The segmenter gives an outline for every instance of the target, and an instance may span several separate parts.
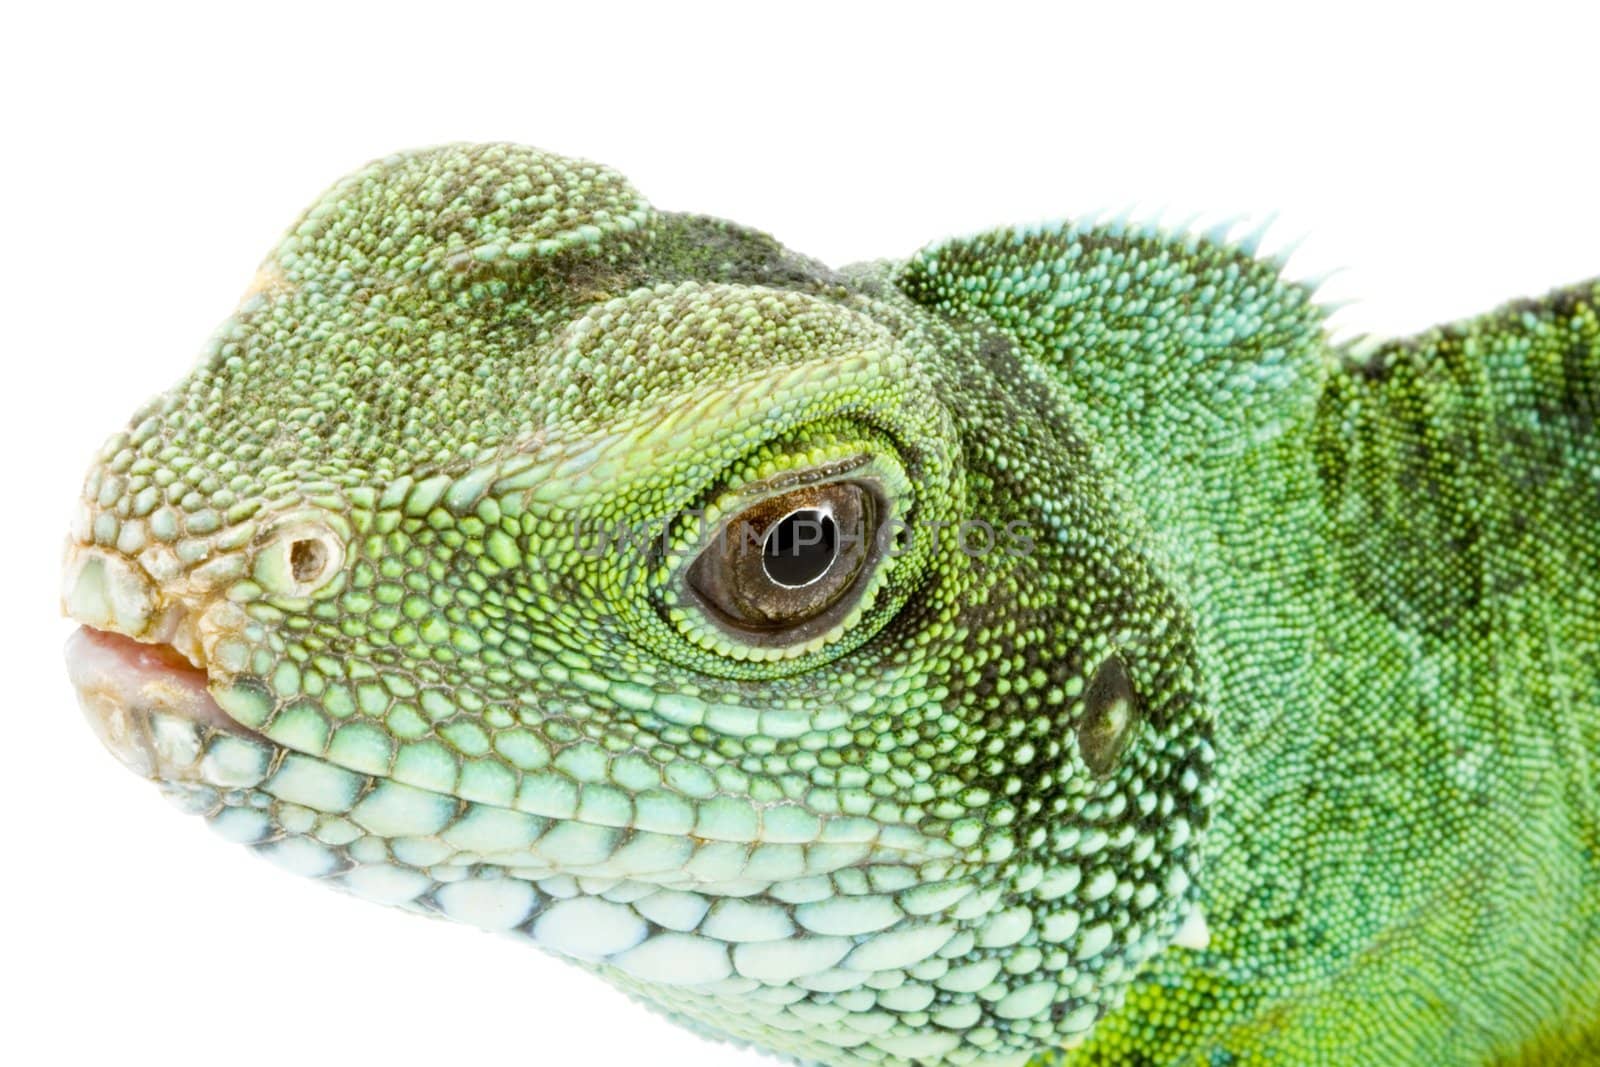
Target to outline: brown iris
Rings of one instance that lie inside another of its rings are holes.
[[[853,603],[850,595],[876,554],[878,504],[873,493],[861,483],[839,481],[799,488],[763,500],[730,517],[688,570],[687,583],[723,627],[739,631],[744,639],[765,645],[786,645],[807,639],[833,623]]]

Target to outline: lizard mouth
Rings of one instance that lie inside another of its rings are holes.
[[[65,652],[68,673],[87,721],[106,748],[128,768],[145,777],[161,780],[182,779],[191,765],[206,731],[227,733],[268,743],[265,738],[229,717],[209,694],[207,671],[194,665],[171,644],[138,641],[120,634],[83,625],[67,641]]]

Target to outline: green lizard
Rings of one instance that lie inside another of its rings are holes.
[[[99,453],[68,548],[64,606],[82,624],[68,658],[86,713],[115,754],[217,830],[291,870],[393,905],[527,936],[699,1030],[818,1063],[1451,1064],[1600,1062],[1600,281],[1404,341],[1357,349],[1330,344],[1312,295],[1246,242],[1112,225],[1005,230],[936,244],[909,259],[831,270],[739,225],[655,210],[611,170],[522,147],[486,144],[395,155],[340,181],[293,227],[189,377],[137,413]]]

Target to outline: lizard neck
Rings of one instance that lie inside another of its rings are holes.
[[[1592,914],[1594,884],[1572,874],[1593,867],[1596,730],[1594,660],[1569,640],[1570,617],[1583,611],[1564,568],[1543,565],[1523,536],[1493,450],[1468,446],[1468,435],[1484,431],[1471,407],[1418,422],[1412,392],[1341,398],[1337,382],[1276,434],[1233,453],[1193,457],[1129,486],[1195,616],[1199,651],[1217,721],[1219,797],[1201,886],[1217,953],[1290,969],[1313,991],[1343,970],[1362,970],[1374,997],[1405,996],[1419,973],[1441,975],[1471,959],[1476,974],[1521,974],[1531,948],[1568,974],[1551,989],[1595,989],[1600,977],[1553,942],[1575,915]],[[1488,1019],[1524,990],[1486,980],[1463,992],[1457,1013]],[[1448,458],[1409,473],[1405,464],[1430,442],[1448,441]],[[1481,524],[1463,534],[1463,512]]]

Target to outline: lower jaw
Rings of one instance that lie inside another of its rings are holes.
[[[866,1064],[904,1053],[908,1042],[930,1054],[946,1052],[965,1041],[960,1033],[932,1033],[926,1023],[900,1023],[869,1038],[842,1024],[820,1026],[788,1011],[786,1005],[801,999],[831,1002],[835,993],[863,988],[869,980],[888,976],[842,969],[846,955],[873,937],[812,937],[797,929],[778,941],[793,942],[793,955],[772,944],[727,941],[708,935],[705,918],[724,896],[737,896],[743,906],[788,911],[793,905],[780,886],[700,885],[691,880],[681,863],[674,869],[629,874],[614,866],[522,867],[540,858],[470,851],[459,844],[475,832],[472,808],[434,833],[360,832],[359,813],[319,813],[274,795],[278,782],[271,776],[259,788],[224,790],[193,783],[164,783],[164,791],[182,810],[201,815],[215,832],[289,872],[382,904],[519,938],[574,962],[678,1019],[727,1037],[815,1062]],[[883,935],[891,938],[921,929],[942,928],[950,940],[983,917],[907,916]],[[1019,1067],[1029,1055],[1002,1034],[984,1051],[986,1063]],[[754,955],[795,968],[787,977],[748,978]],[[836,952],[803,966],[818,950],[836,944]],[[881,1040],[859,1057],[846,1049]],[[944,963],[932,946],[925,962]],[[771,995],[770,1002],[750,999],[757,991]]]
[[[90,723],[116,758],[142,776],[156,780],[180,808],[203,817],[213,830],[287,870],[381,903],[516,935],[579,961],[667,1010],[745,1040],[815,1058],[844,1054],[791,1019],[779,1030],[773,1020],[730,1015],[729,1004],[746,1004],[749,982],[738,971],[750,949],[701,935],[655,931],[641,940],[629,933],[668,914],[696,908],[701,916],[723,896],[772,901],[781,911],[795,905],[797,888],[843,866],[914,864],[915,858],[876,850],[867,844],[827,846],[820,867],[761,876],[743,867],[754,846],[670,838],[647,831],[593,826],[480,805],[349,772],[311,756],[293,753],[227,718],[206,691],[206,676],[160,649],[85,627],[68,642],[69,670]],[[918,884],[946,877],[947,862],[917,870]],[[907,917],[894,927],[941,926],[946,917]],[[882,1035],[885,1043],[925,1040],[922,1029]],[[722,855],[742,857],[737,871],[714,873]],[[817,856],[794,845],[777,845],[778,852]],[[780,1004],[766,1014],[784,1016]]]

